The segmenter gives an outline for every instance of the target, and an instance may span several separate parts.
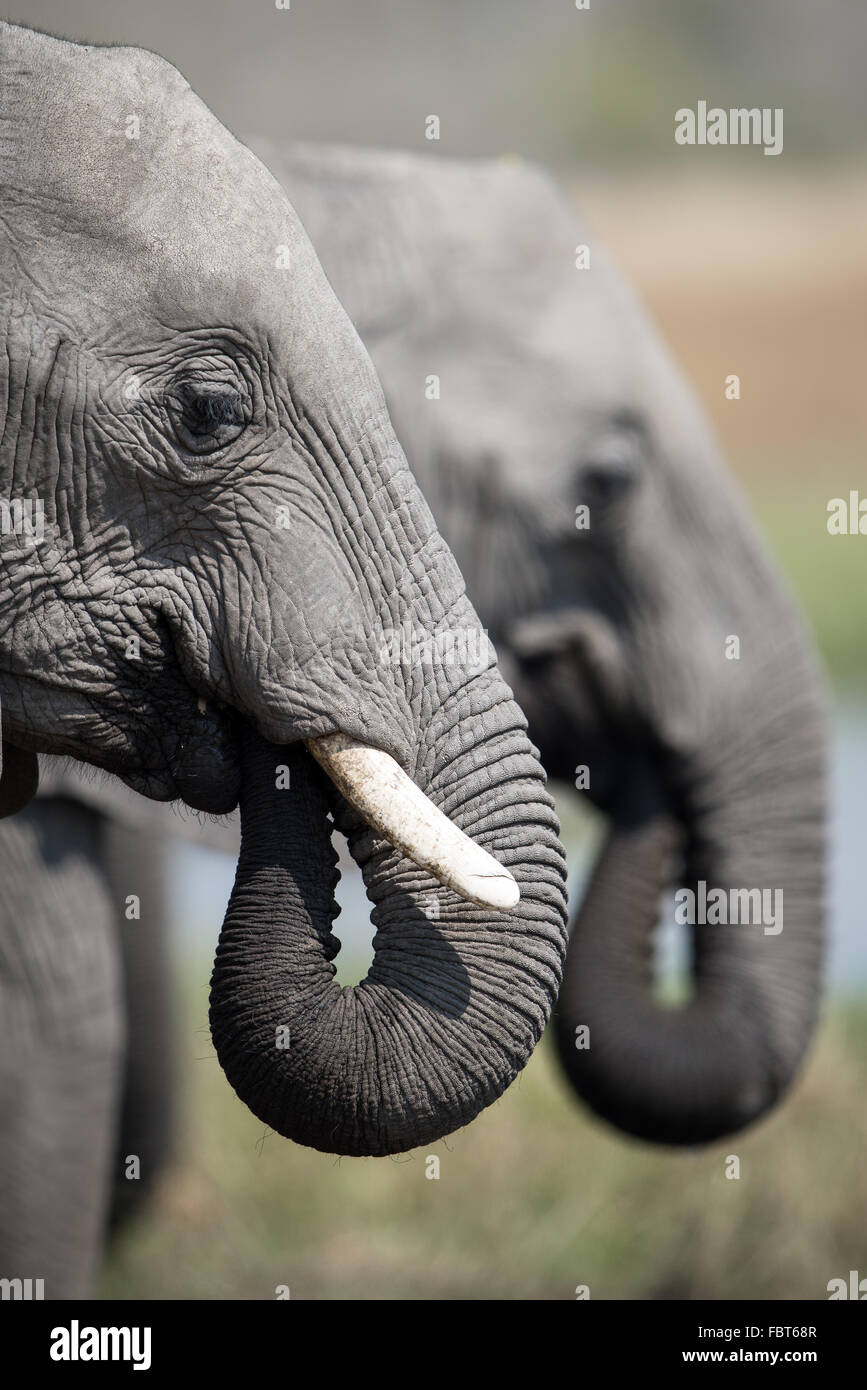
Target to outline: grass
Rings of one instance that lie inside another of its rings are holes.
[[[592,1119],[566,1089],[546,1039],[512,1089],[471,1126],[426,1150],[396,1159],[335,1159],[269,1135],[231,1092],[212,1054],[205,1022],[205,964],[186,975],[185,1100],[188,1129],[179,1159],[160,1187],[152,1207],[116,1244],[102,1276],[101,1295],[110,1298],[273,1299],[278,1285],[288,1285],[295,1299],[572,1299],[577,1285],[588,1284],[592,1298],[825,1298],[827,1281],[854,1268],[867,1271],[867,1236],[854,1214],[867,1206],[867,1174],[861,1158],[867,1139],[867,1001],[836,1004],[830,1012],[809,1065],[788,1102],[755,1130],[708,1149],[673,1153],[624,1140]],[[740,1158],[740,1179],[725,1178],[727,1155]],[[426,1178],[428,1154],[440,1158],[440,1179]]]

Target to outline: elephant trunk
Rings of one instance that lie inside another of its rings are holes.
[[[630,828],[614,825],[571,935],[555,1030],[559,1054],[574,1088],[601,1117],[636,1137],[671,1144],[705,1143],[741,1129],[772,1107],[792,1080],[812,1035],[820,998],[823,937],[825,760],[823,703],[809,653],[800,647],[785,663],[786,680],[775,679],[773,695],[758,699],[727,730],[685,773],[686,803],[682,825],[661,811]],[[652,943],[661,891],[674,885],[692,890],[699,920],[691,927],[693,997],[681,1008],[666,1008],[653,999]]]
[[[453,702],[430,721],[415,780],[450,819],[512,871],[521,891],[520,903],[503,913],[460,899],[380,838],[335,791],[301,745],[277,748],[245,730],[241,851],[236,880],[219,941],[211,987],[211,1029],[219,1060],[236,1092],[259,1118],[285,1136],[328,1153],[381,1156],[431,1142],[465,1124],[501,1094],[523,1067],[545,1027],[559,984],[565,947],[564,866],[552,804],[517,707],[502,697],[502,683],[478,678],[491,697],[486,708],[472,704],[484,732],[468,746],[467,728]],[[375,958],[367,978],[357,987],[340,987],[333,977],[336,872],[329,809],[346,833],[374,904]]]

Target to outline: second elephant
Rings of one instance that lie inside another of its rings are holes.
[[[636,298],[574,207],[543,170],[512,160],[464,162],[352,149],[288,148],[260,140],[253,146],[289,191],[334,286],[372,354],[411,466],[454,553],[551,777],[581,784],[610,819],[609,837],[574,925],[556,1015],[559,1052],[574,1088],[600,1115],[628,1133],[655,1141],[694,1145],[730,1134],[764,1114],[787,1089],[812,1037],[820,1002],[823,953],[826,789],[825,691],[808,634],[696,401]],[[691,994],[683,1008],[665,1007],[654,995],[652,948],[661,892],[676,888],[726,904],[691,926]]]

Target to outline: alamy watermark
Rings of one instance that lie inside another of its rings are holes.
[[[783,931],[783,889],[713,888],[709,890],[706,881],[699,879],[696,890],[681,888],[675,891],[675,921],[680,925],[762,925],[765,935],[777,935]]]
[[[407,667],[422,665],[456,666],[466,671],[477,673],[488,669],[493,655],[487,630],[479,626],[438,629],[435,633],[414,627],[411,623],[405,623],[398,627],[383,630],[380,648],[380,664]]]
[[[0,1281],[0,1301],[39,1301],[44,1300],[44,1279],[22,1278],[10,1278],[2,1277]]]
[[[59,1325],[52,1329],[49,1356],[54,1361],[120,1361],[131,1362],[133,1371],[148,1370],[151,1365],[152,1329],[146,1326],[81,1326],[78,1319],[72,1319],[69,1326]]]
[[[862,498],[856,489],[849,490],[848,498],[831,498],[827,504],[827,532],[832,535],[867,535],[867,497]]]
[[[765,156],[777,156],[783,151],[784,108],[708,108],[707,101],[699,100],[696,110],[681,108],[675,112],[675,141],[681,145],[750,145],[763,146]]]
[[[832,1278],[826,1286],[830,1301],[841,1300],[847,1300],[863,1301],[867,1300],[867,1278],[861,1278],[857,1270],[849,1270],[848,1281],[842,1277]]]
[[[0,498],[0,535],[13,534],[25,540],[38,544],[42,542],[45,534],[44,513],[44,503],[38,499],[23,499],[17,498],[10,501]]]

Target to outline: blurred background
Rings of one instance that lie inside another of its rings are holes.
[[[103,1297],[273,1298],[276,1285],[288,1285],[294,1298],[571,1298],[581,1283],[597,1298],[824,1298],[828,1279],[867,1269],[867,1110],[867,894],[862,877],[867,855],[867,537],[828,536],[827,501],[867,487],[867,83],[867,11],[859,0],[630,0],[578,10],[566,0],[295,0],[281,10],[270,0],[12,0],[6,17],[80,40],[142,44],[167,56],[235,134],[409,147],[449,155],[518,153],[553,165],[652,312],[707,410],[812,623],[834,687],[835,737],[830,992],[813,1056],[789,1100],[757,1129],[711,1149],[668,1153],[615,1136],[573,1103],[545,1040],[521,1079],[468,1129],[438,1144],[441,1180],[427,1181],[423,1152],[393,1160],[338,1160],[269,1136],[233,1095],[217,1066],[206,1025],[210,959],[235,868],[221,855],[177,846],[172,863],[182,1098],[177,1158],[150,1208],[115,1244],[100,1285]],[[768,159],[757,148],[685,149],[673,141],[674,111],[703,99],[710,105],[785,108],[785,152]],[[371,955],[363,895],[351,879],[342,886],[340,980],[362,979]],[[557,790],[576,894],[600,828],[565,787]],[[660,942],[662,970],[677,972],[678,942]],[[423,138],[426,115],[442,120],[438,144]],[[741,377],[741,400],[725,400],[727,374]],[[724,1178],[728,1153],[741,1158],[740,1181]]]

